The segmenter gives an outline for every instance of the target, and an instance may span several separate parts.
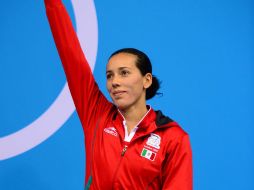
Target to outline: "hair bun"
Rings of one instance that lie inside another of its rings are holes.
[[[157,92],[160,87],[160,83],[161,83],[158,79],[158,78],[153,75],[152,82],[151,86],[146,90],[146,100],[153,98],[155,95],[162,94]]]

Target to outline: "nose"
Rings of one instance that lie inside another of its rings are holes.
[[[112,79],[112,87],[115,88],[120,86],[120,80],[118,76],[116,74]]]

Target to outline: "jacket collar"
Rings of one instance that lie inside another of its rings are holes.
[[[159,128],[171,127],[172,125],[176,125],[176,124],[173,120],[168,117],[164,116],[161,111],[155,111],[150,107],[152,106],[148,106],[148,111],[138,124],[137,126],[138,128],[132,140],[133,141],[138,138],[145,136],[153,132]],[[118,132],[122,139],[124,139],[124,128],[123,123],[125,120],[123,116],[119,110],[117,110],[117,112],[113,121],[113,123]]]
[[[147,104],[147,109],[148,109],[147,113],[143,116],[136,126],[139,128],[145,127],[149,125],[149,124],[155,120],[156,116],[156,115],[154,111],[149,104],[148,106]],[[118,108],[118,115],[117,119],[122,123],[126,120],[125,119],[123,115],[122,114]]]

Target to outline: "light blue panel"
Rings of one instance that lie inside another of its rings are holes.
[[[48,54],[48,51],[54,51],[54,45],[47,27],[47,22],[43,13],[43,6],[42,2],[26,1],[11,1],[9,2],[1,1],[1,9],[0,14],[1,28],[0,39],[1,43],[0,60],[1,64],[0,75],[0,79],[2,84],[0,101],[1,109],[4,115],[0,121],[5,125],[1,129],[0,136],[5,136],[27,125],[45,111],[55,98],[61,89],[64,83],[64,76],[62,71],[59,67],[59,59],[53,54]]]
[[[51,190],[62,189],[66,190],[77,189],[83,190],[84,172],[85,165],[84,164],[85,157],[84,156],[83,136],[79,121],[75,113],[66,124],[54,135],[46,141],[35,148],[25,153],[13,158],[5,160],[0,162],[0,190],[14,190],[18,189],[25,190]]]
[[[13,1],[0,1],[0,21],[1,25],[0,36],[0,78],[1,84],[0,103],[1,107],[0,126],[0,138],[22,129],[33,121],[46,111],[56,98],[63,87],[65,83],[65,78],[61,64],[53,40],[46,17],[43,1],[34,1],[30,0],[24,1],[13,0]],[[61,129],[46,141],[35,148],[23,154],[0,162],[0,190],[12,190],[16,189],[29,190],[35,190],[78,189],[82,190],[84,182],[85,158],[83,140],[84,142],[83,132],[80,123],[75,113],[64,125]],[[72,18],[74,17],[72,9],[71,2],[65,1]]]
[[[194,163],[194,189],[200,190],[229,189],[254,189],[253,179],[254,175],[253,126],[253,111],[254,106],[253,99],[253,60],[253,33],[253,1],[188,1],[184,0],[141,1],[131,0],[124,3],[109,2],[101,3],[97,2],[97,9],[100,32],[99,50],[95,74],[98,78],[104,74],[106,61],[110,53],[121,47],[137,47],[147,52],[153,62],[154,72],[161,80],[163,97],[157,97],[150,102],[152,106],[163,111],[180,123],[185,130],[190,134],[192,143]],[[105,80],[98,80],[101,87],[105,93]]]
[[[253,2],[248,0],[200,1],[174,0],[170,1],[166,0],[156,1],[146,0],[110,1],[95,1],[98,19],[99,35],[98,52],[94,74],[103,92],[107,94],[105,87],[105,68],[109,55],[114,51],[123,47],[135,47],[145,51],[151,58],[154,69],[154,73],[162,82],[162,97],[157,97],[149,102],[155,109],[159,109],[180,123],[190,135],[192,143],[194,164],[194,190],[236,190],[240,189],[249,190],[254,189],[254,152],[253,148],[254,126],[253,60],[254,44]],[[43,1],[22,1],[14,0],[0,3],[0,21],[1,25],[0,36],[0,80],[1,84],[0,103],[1,109],[0,124],[0,138],[23,128],[45,111],[54,100],[65,83],[65,79],[45,15]],[[51,190],[60,189],[65,190],[82,189],[84,174],[84,151],[82,130],[76,112],[56,134],[37,147],[19,156],[0,162],[0,189],[8,190],[25,189]],[[73,13],[70,1],[64,1],[72,17]]]

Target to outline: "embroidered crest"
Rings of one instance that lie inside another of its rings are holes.
[[[151,135],[148,139],[146,143],[146,144],[155,148],[160,149],[161,137],[159,135],[152,133],[151,134]]]
[[[107,127],[109,128],[105,128],[104,131],[105,132],[112,135],[117,137],[118,134],[115,127]]]

